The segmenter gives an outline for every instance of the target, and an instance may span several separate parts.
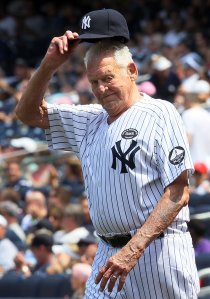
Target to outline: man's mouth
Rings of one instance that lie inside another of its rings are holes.
[[[105,95],[100,99],[103,100],[115,94],[113,93],[111,94]]]

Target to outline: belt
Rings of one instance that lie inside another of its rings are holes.
[[[120,248],[124,246],[130,241],[132,237],[130,233],[126,233],[126,234],[119,235],[115,235],[108,237],[101,235],[98,234],[99,237],[108,244],[112,246],[112,247],[116,247]],[[164,233],[163,232],[156,238],[159,239],[160,239],[164,237]]]

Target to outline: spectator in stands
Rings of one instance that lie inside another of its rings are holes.
[[[204,162],[197,162],[195,164],[194,162],[194,167],[195,171],[192,177],[192,183],[191,192],[193,192],[199,195],[203,195],[207,193],[210,193],[210,182],[208,178],[208,169]]]
[[[145,93],[150,96],[153,97],[157,98],[156,97],[156,91],[157,91],[155,86],[152,82],[148,81],[146,81],[139,83],[138,86],[139,91]]]
[[[71,268],[72,264],[79,261],[79,259],[77,255],[71,250],[69,246],[65,244],[66,245],[54,245],[52,250],[56,258],[56,262],[53,263],[48,269],[48,273],[51,274],[55,273],[57,270],[57,273],[59,268],[62,273],[68,273],[68,275],[71,271]]]
[[[193,88],[196,88],[196,92],[200,102],[205,109],[209,112],[210,112],[210,85],[208,81],[206,80],[198,80],[200,81],[196,82],[196,87]]]
[[[28,232],[32,226],[36,224],[42,219],[46,218],[48,212],[46,198],[44,194],[42,192],[38,191],[30,191],[26,193],[25,202],[25,215],[22,220],[21,225],[21,226],[25,232]]]
[[[15,266],[14,259],[18,251],[17,247],[7,238],[6,237],[7,226],[8,224],[6,219],[1,214],[0,217],[0,276],[4,275],[7,272],[15,268]]]
[[[18,205],[19,208],[22,208],[23,207],[25,203],[21,200],[21,197],[18,191],[17,191],[12,188],[2,188],[0,195],[0,201],[9,201],[13,202]]]
[[[83,193],[85,189],[84,186],[83,176],[80,162],[77,157],[73,156],[70,156],[66,161],[64,165],[64,173],[62,178],[61,179],[61,185],[64,186],[69,189],[72,195],[71,198],[71,202],[78,203],[79,199],[79,198]]]
[[[200,220],[192,219],[188,224],[189,230],[191,234],[194,247],[195,251],[195,253],[198,257],[199,254],[206,253],[210,253],[210,240],[205,236],[206,228],[205,224]]]
[[[96,243],[92,243],[94,244],[89,244],[86,248],[84,253],[81,257],[81,262],[88,264],[92,266],[93,262],[94,259],[98,248],[98,244]]]
[[[59,207],[51,205],[50,207],[49,205],[48,212],[48,217],[49,221],[52,225],[54,227],[54,231],[57,231],[62,229],[62,226],[61,221],[63,217],[63,213],[64,213],[63,209]]]
[[[202,161],[206,164],[209,169],[210,165],[210,146],[209,148],[210,140],[210,113],[203,108],[203,99],[204,98],[200,97],[202,84],[201,80],[197,80],[193,85],[193,87],[186,93],[185,100],[189,108],[182,113],[182,119],[183,119],[190,146],[191,155],[194,163],[198,161]]]
[[[48,267],[50,267],[53,262],[54,257],[53,256],[52,250],[53,242],[53,238],[52,233],[46,230],[38,230],[33,237],[31,242],[30,247],[37,261],[37,263],[33,269],[32,270],[32,274],[41,275],[48,275]]]
[[[92,223],[90,216],[88,205],[88,200],[86,195],[85,192],[84,192],[80,198],[80,201],[79,202],[81,206],[83,215],[83,221],[82,225],[90,232],[93,233],[95,229]]]
[[[32,269],[35,264],[36,264],[36,260],[31,251],[30,252],[32,255],[35,261],[32,263],[29,262],[26,256],[26,253],[22,251],[18,251],[14,259],[15,267],[15,272],[20,274],[22,275],[20,276],[27,277],[31,276],[32,272]]]
[[[43,4],[42,10],[44,14],[44,23],[45,33],[50,39],[50,35],[51,36],[57,32],[58,35],[62,32],[64,24],[64,22],[62,14],[59,14],[58,11],[58,3],[56,3],[49,1],[44,1]]]
[[[52,232],[53,234],[55,231],[54,227],[51,223],[48,218],[49,217],[47,217],[39,219],[36,223],[29,228],[28,235],[32,234],[36,231],[42,229],[47,229],[47,230]]]
[[[80,238],[79,242],[77,243],[78,247],[78,252],[81,257],[86,253],[87,248],[91,245],[96,245],[96,247],[98,246],[98,242],[99,240],[95,235],[95,234],[90,233],[85,237]]]
[[[83,90],[85,91],[81,91],[77,94],[79,94],[79,104],[84,105],[85,105],[89,104],[94,103],[94,97],[91,91],[87,90]]]
[[[6,237],[12,241],[16,246],[19,250],[24,250],[26,247],[26,237],[24,232],[19,224],[19,218],[21,215],[21,209],[14,203],[10,201],[2,201],[4,202],[0,202],[0,213],[4,216],[8,223],[8,229],[7,227]]]
[[[41,163],[36,165],[36,169],[35,170],[30,172],[28,176],[28,179],[31,181],[34,188],[41,190],[47,195],[52,188],[57,188],[59,184],[58,175],[57,171],[54,165],[50,164],[47,160],[45,163]]]
[[[30,190],[32,187],[32,186],[31,182],[24,178],[23,174],[21,170],[20,165],[16,162],[9,162],[6,169],[6,178],[7,180],[3,187],[6,188],[12,188],[20,194],[21,198],[22,201],[26,200],[25,199],[26,192]]]
[[[1,80],[0,78],[0,135],[1,139],[0,144],[2,144],[3,140],[7,139],[9,140],[15,136],[17,135],[18,125],[20,122],[17,118],[15,113],[14,110],[18,100],[19,100],[19,92],[7,82],[6,78],[2,78]]]
[[[74,299],[82,299],[84,296],[85,287],[87,280],[90,275],[92,267],[90,265],[82,263],[75,263],[77,264],[73,265],[71,274],[70,279],[71,286],[74,290],[74,292],[71,298]]]
[[[200,78],[203,74],[204,68],[204,63],[202,58],[198,53],[194,52],[190,52],[180,58],[180,62],[183,70],[183,76],[181,80],[184,87],[185,87],[186,91],[192,90],[193,87],[195,82],[200,79]]]
[[[1,112],[0,116],[0,120],[5,121],[10,121],[17,118],[14,112],[14,109],[19,98],[17,90],[9,85],[6,81],[5,79],[0,79],[0,110]]]
[[[13,76],[7,78],[7,82],[9,83],[11,87],[16,88],[17,88],[19,84],[21,84],[22,81],[30,79],[33,69],[30,67],[28,61],[20,57],[15,60],[14,65]]]
[[[18,252],[15,258],[16,267],[16,271],[23,274],[26,277],[33,275],[37,275],[45,277],[45,276],[53,274],[62,272],[62,267],[61,267],[52,251],[53,243],[53,236],[51,232],[45,229],[40,229],[35,232],[31,239],[29,247],[34,259],[35,257],[36,262],[30,263],[25,253]]]
[[[81,207],[79,204],[70,204],[65,207],[63,218],[62,221],[62,230],[58,231],[54,234],[54,242],[60,244],[77,244],[82,237],[86,237],[89,233],[89,231],[83,226],[82,225],[83,219],[83,215]]]
[[[72,194],[68,187],[64,186],[60,186],[57,188],[52,188],[49,193],[48,198],[48,206],[51,207],[51,206],[56,207],[60,209],[64,209],[65,206],[68,205],[71,199]]]
[[[181,82],[175,72],[172,71],[172,64],[170,60],[163,56],[154,54],[156,55],[152,55],[152,71],[153,73],[150,79],[150,82],[153,83],[156,89],[156,93],[155,94],[156,98],[158,98],[172,102],[174,102],[174,97],[177,89]]]

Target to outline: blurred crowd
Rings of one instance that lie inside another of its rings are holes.
[[[53,36],[61,35],[68,29],[79,32],[79,21],[84,13],[105,7],[117,9],[126,16],[132,37],[128,44],[139,71],[137,83],[140,91],[154,97],[169,101],[176,106],[183,120],[189,141],[191,154],[196,171],[190,180],[190,192],[197,202],[206,195],[210,204],[210,46],[209,16],[210,10],[210,1],[201,2],[197,0],[175,1],[167,0],[157,1],[153,0],[111,1],[88,1],[82,0],[78,3],[64,1],[30,0],[7,0],[0,3],[0,163],[0,277],[13,271],[25,277],[33,275],[46,276],[58,273],[67,273],[71,278],[69,282],[75,291],[72,298],[82,298],[86,281],[90,273],[91,265],[97,249],[98,240],[91,222],[80,163],[72,153],[49,152],[44,145],[45,139],[43,130],[26,126],[17,119],[13,110],[34,71],[39,64]],[[59,70],[50,82],[45,99],[50,103],[83,105],[96,102],[85,74],[83,62],[84,53],[89,45],[85,43],[79,45],[68,61]],[[197,255],[210,251],[210,235],[207,231],[205,225],[192,219],[189,225]],[[209,211],[208,200],[203,210],[190,206],[190,213]]]
[[[10,159],[5,165],[4,170],[5,180],[2,184],[0,196],[0,275],[2,279],[6,276],[17,274],[24,279],[33,275],[45,278],[51,275],[60,274],[64,273],[69,275],[69,284],[77,294],[74,298],[80,298],[84,291],[85,283],[90,273],[92,263],[97,249],[98,239],[91,222],[88,207],[88,201],[85,194],[81,167],[79,161],[75,156],[71,154],[65,157],[62,156],[51,164],[48,161],[40,164],[36,171],[23,173],[17,160]]]

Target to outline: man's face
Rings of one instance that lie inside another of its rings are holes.
[[[110,57],[101,57],[94,59],[88,64],[87,69],[87,75],[89,80],[91,84],[92,90],[95,96],[103,107],[108,113],[110,115],[117,115],[126,110],[129,106],[131,87],[132,82],[127,69],[122,67],[118,66],[114,58],[109,56]]]
[[[21,172],[18,164],[14,163],[12,163],[8,165],[7,172],[8,177],[10,180],[11,181],[15,181],[19,178],[21,177]]]
[[[31,247],[31,250],[38,263],[41,265],[43,265],[48,262],[49,256],[50,253],[48,251],[44,245],[41,245],[37,247]]]
[[[84,263],[86,263],[92,265],[97,251],[98,245],[96,244],[91,244],[89,245],[88,245],[84,253],[81,257],[81,261]]]
[[[27,214],[30,214],[33,218],[37,219],[35,218],[39,218],[41,209],[39,208],[41,208],[40,203],[34,200],[30,200],[30,201],[26,203],[26,210]]]
[[[76,226],[76,222],[73,216],[68,215],[64,215],[63,219],[61,221],[62,227],[66,232],[70,232],[74,229],[75,229],[77,225]]]

